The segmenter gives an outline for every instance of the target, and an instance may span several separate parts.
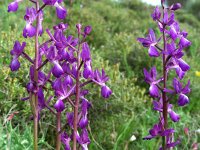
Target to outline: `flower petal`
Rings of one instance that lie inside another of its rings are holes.
[[[11,71],[17,71],[20,67],[20,63],[17,58],[16,58],[12,59],[12,60],[10,64],[10,67]]]
[[[177,92],[175,93],[180,93],[182,89],[182,85],[177,78],[174,78],[173,80],[173,84],[174,90]]]
[[[180,106],[184,106],[189,103],[189,99],[185,94],[181,94],[179,95],[178,104]]]
[[[101,95],[105,98],[109,98],[112,93],[112,90],[107,86],[102,86],[101,91]]]
[[[91,78],[93,73],[92,68],[89,62],[87,62],[84,64],[83,77],[86,79],[88,79],[90,76]]]
[[[191,89],[190,91],[190,80],[188,80],[188,82],[186,86],[182,89],[182,93],[185,94],[186,94],[190,93]]]
[[[182,70],[183,71],[187,71],[191,68],[190,67],[184,60],[180,58],[180,59],[177,60],[179,65]]]
[[[148,51],[149,55],[149,56],[154,57],[159,57],[160,55],[160,54],[156,48],[157,47],[151,46],[150,47]]]
[[[180,120],[180,116],[177,114],[172,110],[169,112],[170,117],[172,121],[177,122]]]
[[[65,109],[65,105],[62,100],[57,100],[57,101],[54,106],[54,108],[55,108],[57,112],[61,112]]]
[[[88,124],[88,120],[86,116],[83,116],[79,122],[79,127],[82,129],[86,128],[86,127]]]
[[[25,38],[30,37],[31,37],[35,36],[36,32],[36,28],[33,26],[31,26],[33,25],[29,23],[27,24],[26,25],[26,26],[23,30],[23,35]]]
[[[59,19],[64,20],[66,18],[67,14],[67,10],[56,2],[54,6],[56,7],[56,10],[57,16]]]
[[[184,48],[185,48],[191,45],[191,42],[184,37],[182,36],[180,40],[179,45]]]
[[[59,64],[60,63],[54,63],[54,68],[53,66],[52,72],[55,77],[59,78],[64,72],[62,68]]]
[[[153,97],[159,97],[160,95],[158,87],[154,84],[151,84],[150,88],[149,89],[150,95]]]

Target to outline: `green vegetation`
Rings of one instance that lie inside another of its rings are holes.
[[[94,64],[93,68],[98,67],[103,67],[110,76],[110,86],[114,93],[110,99],[105,101],[100,95],[94,95],[95,91],[92,91],[93,87],[91,87],[92,96],[87,98],[92,102],[93,106],[90,112],[90,136],[92,141],[90,145],[89,149],[94,150],[109,150],[113,149],[118,150],[154,150],[159,146],[161,141],[158,138],[151,141],[143,141],[142,138],[147,134],[153,123],[157,122],[156,112],[152,112],[151,103],[152,99],[147,95],[148,85],[144,83],[142,71],[144,67],[148,67],[161,64],[160,62],[149,58],[146,50],[137,43],[136,38],[140,36],[144,36],[148,31],[149,26],[155,29],[155,25],[151,19],[149,13],[154,8],[143,4],[137,0],[123,0],[116,2],[109,0],[94,0],[90,1],[86,0],[76,0],[71,7],[67,4],[69,15],[65,21],[69,23],[70,29],[75,29],[75,23],[80,22],[85,25],[92,24],[93,30],[89,39],[89,43],[92,48],[92,52]],[[20,102],[21,97],[26,96],[24,87],[28,78],[28,63],[22,60],[22,67],[18,73],[11,73],[8,66],[11,58],[9,53],[12,48],[15,38],[20,41],[24,41],[21,31],[25,23],[22,18],[24,5],[20,5],[20,11],[14,14],[7,14],[7,2],[0,2],[0,65],[0,140],[0,149],[5,150],[11,147],[15,150],[27,149],[31,149],[32,144],[31,129],[32,123],[29,117],[31,113],[29,109],[29,103]],[[196,76],[195,72],[200,70],[199,60],[200,52],[200,41],[199,43],[200,23],[196,17],[183,10],[178,13],[177,19],[180,20],[182,28],[189,32],[189,40],[192,41],[192,46],[186,50],[186,61],[191,65],[191,69],[186,76],[191,79],[191,85],[190,104],[182,110],[179,107],[177,113],[181,114],[181,121],[177,123],[175,128],[177,132],[176,136],[180,136],[182,143],[177,149],[186,150],[190,150],[193,143],[200,143],[200,134],[196,132],[200,127],[199,93],[200,89],[200,77]],[[54,145],[54,139],[53,135],[55,118],[50,118],[51,116],[46,115],[41,117],[42,121],[40,125],[46,131],[40,130],[40,149],[53,149],[48,145]],[[51,28],[52,24],[59,22],[53,17],[46,19],[45,28]],[[5,122],[6,118],[15,111],[20,111],[13,117],[12,121]],[[26,51],[32,53],[33,49],[32,42],[29,41]],[[189,135],[184,134],[184,127],[189,127]],[[130,141],[132,134],[136,137],[136,141]],[[73,30],[66,32],[74,35]],[[48,13],[55,10],[49,10]]]

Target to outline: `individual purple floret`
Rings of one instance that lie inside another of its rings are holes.
[[[185,76],[186,72],[190,70],[190,66],[183,60],[184,52],[183,50],[191,45],[191,42],[187,38],[188,33],[180,30],[179,23],[175,19],[175,11],[181,8],[181,4],[179,3],[174,4],[169,7],[164,7],[165,0],[161,0],[161,4],[163,9],[162,12],[157,5],[151,16],[153,20],[157,23],[159,30],[161,34],[159,39],[156,39],[156,35],[152,29],[149,30],[149,35],[145,38],[138,38],[137,40],[145,47],[149,49],[148,52],[150,57],[157,57],[161,56],[162,62],[162,74],[158,77],[155,67],[152,67],[149,72],[144,68],[144,73],[145,81],[150,85],[149,92],[151,96],[156,99],[153,102],[153,110],[160,112],[159,119],[159,123],[154,125],[152,129],[149,131],[149,135],[144,138],[145,140],[149,140],[153,138],[161,136],[163,141],[160,150],[166,150],[180,144],[180,140],[174,141],[174,136],[175,132],[174,129],[168,127],[168,117],[174,122],[178,122],[181,117],[174,110],[175,107],[170,102],[175,99],[177,94],[178,99],[177,102],[178,106],[184,106],[189,103],[189,99],[186,94],[190,94],[190,80],[183,88],[181,81]],[[172,86],[174,89],[168,88],[167,80],[171,78],[169,72],[174,68],[178,77],[178,78],[174,77]]]
[[[59,0],[43,0],[44,4],[47,5],[53,6],[57,8],[56,9],[57,17],[60,19],[65,19],[67,15],[67,10],[62,6],[59,4],[63,1]]]
[[[148,47],[149,48],[148,50],[149,56],[154,57],[158,57],[160,56],[160,52],[157,50],[156,46],[160,39],[157,40],[154,32],[151,28],[149,31],[149,35],[145,38],[138,38],[138,40],[144,47]]]
[[[144,70],[145,82],[148,82],[146,83],[150,84],[149,92],[152,97],[160,97],[160,93],[159,89],[158,84],[162,79],[158,79],[157,81],[157,72],[155,67],[152,67],[149,73],[145,68]]]
[[[179,96],[178,100],[178,104],[179,106],[183,106],[187,104],[188,102],[189,104],[189,98],[185,95],[189,93],[190,93],[190,80],[188,80],[188,82],[186,86],[184,87],[182,87],[182,83],[176,78],[174,78],[173,81],[173,86],[174,90],[169,90],[165,89],[166,92],[173,94],[177,94]]]
[[[22,55],[23,52],[26,45],[25,41],[24,43],[23,41],[22,46],[19,41],[16,41],[13,48],[10,53],[11,54],[13,58],[10,64],[11,71],[17,71],[20,67],[20,63],[18,59],[20,55]]]

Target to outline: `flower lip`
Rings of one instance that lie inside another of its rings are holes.
[[[66,18],[67,14],[67,10],[63,7],[60,5],[59,4],[57,1],[54,5],[56,8],[56,13],[58,18],[62,20],[64,20]]]
[[[184,106],[189,103],[189,99],[185,94],[181,94],[179,95],[178,104],[180,106]]]
[[[65,105],[62,100],[57,100],[57,101],[54,106],[54,108],[55,108],[57,112],[61,112],[65,109]]]
[[[17,71],[20,67],[20,61],[19,63],[18,59],[13,59],[11,62],[10,67],[11,71]]]
[[[112,93],[112,90],[107,86],[102,86],[101,91],[101,95],[105,98],[109,98]]]

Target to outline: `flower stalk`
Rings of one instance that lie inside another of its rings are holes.
[[[57,113],[56,117],[57,121],[56,125],[57,123],[56,128],[56,150],[60,150],[61,146],[61,134],[59,132],[61,129],[61,112],[57,112]]]
[[[34,71],[34,81],[36,85],[36,91],[32,97],[32,101],[33,101],[35,107],[34,108],[34,116],[33,114],[34,120],[34,150],[38,150],[38,116],[39,118],[38,113],[38,89],[39,91],[38,82],[38,72],[37,70],[39,62],[39,43],[38,39],[39,33],[39,15],[37,15],[36,20],[36,26],[35,43],[35,54]],[[35,3],[36,10],[39,10],[39,2],[40,1],[36,0]]]
[[[76,150],[77,148],[77,141],[76,137],[77,133],[77,129],[78,115],[79,102],[80,94],[80,87],[79,89],[80,83],[80,67],[79,69],[80,63],[80,44],[81,44],[79,41],[78,47],[77,56],[77,68],[78,66],[76,77],[76,96],[74,110],[74,121],[73,125],[74,123],[73,138],[73,150]],[[80,41],[80,35],[78,32],[78,38],[79,40]]]
[[[166,93],[164,90],[162,93],[163,107],[163,111],[164,125],[164,129],[167,129],[168,121],[168,114],[167,110],[168,108],[168,104],[167,100]],[[166,65],[166,56],[163,52],[163,79],[164,77],[163,82],[163,89],[166,89],[167,81]],[[163,49],[164,53],[166,51],[166,47],[165,44],[166,46],[165,31],[164,33],[165,29],[165,25],[162,26],[164,27],[163,34],[163,42],[164,40],[163,44],[164,42],[163,46],[164,45]],[[163,146],[162,144],[163,150],[166,150],[166,139],[164,135],[162,139],[163,141]]]

